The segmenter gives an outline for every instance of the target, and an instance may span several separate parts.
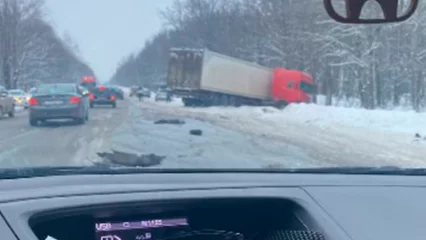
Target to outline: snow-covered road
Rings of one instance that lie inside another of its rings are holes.
[[[276,167],[314,167],[322,164],[306,155],[304,149],[300,149],[285,142],[279,141],[266,137],[260,137],[255,134],[235,131],[206,121],[202,116],[195,118],[188,116],[177,114],[173,111],[178,109],[150,102],[137,102],[130,105],[129,118],[115,131],[112,148],[117,150],[142,154],[155,154],[166,156],[166,159],[160,167],[171,168],[253,168]],[[186,122],[182,125],[169,124],[161,125],[154,124],[155,121],[163,119],[174,119],[177,118]],[[195,128],[203,131],[202,136],[193,136],[188,133]]]
[[[426,115],[412,112],[354,109],[301,104],[297,105],[291,105],[282,111],[272,108],[252,107],[230,108],[219,107],[205,108],[184,108],[178,101],[171,104],[149,102],[139,103],[144,112],[154,112],[165,115],[179,117],[189,118],[207,122],[213,125],[237,132],[263,143],[268,146],[278,143],[293,147],[300,150],[311,159],[316,159],[310,162],[320,166],[352,166],[356,165],[373,166],[393,165],[407,167],[426,167],[426,144],[424,140],[416,141],[414,137],[415,133],[426,134],[426,128],[423,123],[426,119]],[[263,155],[259,153],[257,158],[268,159],[267,154]],[[252,146],[248,145],[248,149]]]

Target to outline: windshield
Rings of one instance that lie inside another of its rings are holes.
[[[328,16],[321,0],[164,0],[154,1],[132,0],[123,1],[115,0],[61,1],[55,0],[0,0],[0,85],[6,88],[0,92],[0,142],[0,168],[49,167],[75,166],[148,168],[163,169],[260,169],[266,171],[273,169],[394,166],[403,167],[426,167],[426,49],[426,23],[423,19],[423,4],[413,17],[402,23],[363,25],[337,23]],[[381,10],[376,1],[367,1],[362,14],[365,18],[380,16]]]
[[[300,81],[300,88],[301,88],[303,92],[310,94],[312,94],[316,92],[316,86],[312,84],[304,82],[303,80],[301,83]]]
[[[96,95],[109,94],[114,93],[114,90],[110,88],[93,88],[91,92]]]

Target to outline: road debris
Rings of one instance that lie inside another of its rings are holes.
[[[169,124],[182,125],[186,124],[184,123],[186,122],[178,119],[163,119],[159,120],[153,123],[156,124]]]
[[[104,160],[107,161],[113,165],[118,165],[130,167],[148,167],[160,165],[162,162],[166,157],[164,156],[160,156],[153,154],[142,155],[138,155],[133,153],[129,153],[112,150],[114,151],[112,153],[106,152],[101,152],[96,154]]]
[[[196,129],[192,129],[194,130],[190,130],[190,134],[193,135],[198,136],[202,136],[203,133],[202,130]]]

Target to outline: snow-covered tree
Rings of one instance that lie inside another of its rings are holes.
[[[168,48],[173,47],[187,47],[204,48],[271,67],[281,67],[306,71],[313,75],[319,86],[319,93],[327,95],[328,104],[333,104],[333,99],[350,103],[349,99],[358,99],[360,106],[370,109],[381,107],[399,106],[409,101],[414,110],[419,110],[426,106],[425,81],[426,71],[422,69],[426,61],[426,51],[422,48],[426,43],[426,6],[423,1],[414,17],[403,23],[379,25],[349,25],[337,23],[329,18],[324,9],[321,0],[175,0],[173,4],[161,13],[166,26],[160,33],[145,45],[139,54],[120,65],[112,80],[117,82],[129,84],[161,81],[167,69]],[[363,17],[376,17],[382,14],[377,4],[373,1],[369,1],[362,12]],[[404,0],[400,6],[402,10],[411,0]],[[333,1],[341,4],[345,1]]]

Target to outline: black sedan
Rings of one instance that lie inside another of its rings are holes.
[[[41,84],[29,100],[29,122],[31,126],[37,125],[40,121],[44,122],[45,120],[56,119],[70,119],[74,120],[80,124],[84,124],[89,118],[89,99],[88,92],[77,84]]]
[[[92,108],[96,105],[110,105],[114,108],[116,107],[117,101],[117,97],[115,92],[112,88],[103,86],[99,86],[91,90],[90,95],[90,107]]]

